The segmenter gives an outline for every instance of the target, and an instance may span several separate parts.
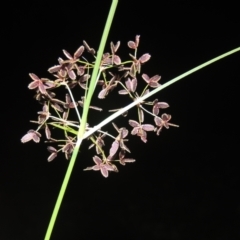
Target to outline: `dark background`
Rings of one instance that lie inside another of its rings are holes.
[[[92,165],[93,152],[86,151],[88,145],[84,145],[74,168],[52,236],[51,240],[100,239],[153,239],[169,240],[192,239],[207,240],[240,239],[239,166],[239,148],[237,131],[239,127],[238,109],[239,111],[238,84],[240,77],[240,54],[236,53],[193,74],[157,94],[158,100],[168,102],[171,107],[165,111],[172,115],[172,122],[180,125],[180,128],[164,129],[160,136],[150,135],[147,144],[142,143],[138,137],[130,138],[131,157],[137,159],[136,163],[120,168],[118,174],[113,173],[106,179],[98,172],[82,172],[83,168]],[[61,50],[66,49],[72,54],[85,40],[97,50],[111,1],[90,1],[60,2],[55,5],[38,1],[27,4],[22,2],[16,4],[11,2],[3,11],[6,17],[2,22],[3,58],[1,86],[2,144],[0,168],[0,240],[33,240],[43,239],[68,163],[62,154],[51,163],[46,161],[49,154],[44,143],[36,144],[32,142],[22,145],[19,139],[34,126],[28,120],[36,119],[37,113],[41,108],[33,98],[33,92],[27,89],[30,79],[27,73],[32,72],[41,77],[50,77],[46,70],[57,63],[57,58],[63,55]],[[170,1],[162,3],[162,1],[124,1],[120,0],[110,33],[108,42],[120,40],[122,44],[119,53],[124,60],[128,53],[126,43],[137,35],[141,35],[139,54],[149,52],[153,58],[142,68],[149,76],[161,74],[163,83],[204,62],[239,46],[240,41],[239,26],[240,22],[238,6],[228,1],[221,3],[214,1]],[[120,127],[124,118],[119,118],[116,122]],[[121,102],[115,98],[116,103],[121,107]],[[107,98],[103,104],[109,105]],[[99,114],[100,120],[106,116]]]

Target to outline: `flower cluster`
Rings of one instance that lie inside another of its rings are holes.
[[[46,148],[50,153],[48,160],[49,162],[55,159],[59,152],[63,152],[66,159],[70,159],[76,143],[78,130],[81,124],[81,114],[84,107],[84,100],[87,95],[89,87],[89,81],[94,65],[94,61],[90,64],[83,55],[83,53],[89,54],[96,60],[96,51],[83,40],[83,45],[79,47],[73,55],[63,50],[66,59],[58,58],[58,64],[48,69],[48,72],[52,75],[51,79],[38,77],[36,74],[30,73],[29,75],[32,81],[28,86],[29,90],[34,90],[36,93],[34,97],[42,106],[42,110],[37,112],[38,116],[37,121],[30,121],[38,125],[35,130],[31,129],[22,137],[21,142],[25,143],[31,140],[38,143],[43,135],[38,132],[44,128],[46,142],[52,144]],[[171,115],[164,113],[159,116],[160,111],[170,106],[165,102],[161,102],[156,99],[147,103],[146,101],[142,102],[136,106],[136,119],[128,119],[128,125],[119,128],[114,122],[112,124],[115,130],[115,135],[101,130],[98,130],[86,139],[92,142],[89,148],[95,147],[95,154],[93,158],[95,165],[86,168],[85,170],[89,170],[100,171],[104,177],[108,177],[108,171],[119,172],[116,163],[123,165],[136,160],[131,158],[125,158],[126,154],[131,153],[125,142],[129,140],[125,138],[129,135],[128,126],[132,127],[131,131],[131,135],[137,135],[145,144],[147,141],[147,132],[155,132],[158,136],[164,127],[167,129],[171,126],[177,127],[177,125],[170,123]],[[122,61],[117,52],[120,45],[120,40],[115,44],[110,42],[110,52],[104,53],[101,62],[96,87],[101,89],[97,92],[98,99],[104,99],[117,88],[119,97],[127,94],[132,102],[140,97],[149,93],[152,88],[156,88],[160,86],[159,82],[161,78],[159,75],[149,76],[145,73],[141,74],[142,66],[152,57],[147,53],[137,57],[137,51],[139,46],[140,36],[136,35],[135,41],[129,41],[127,45],[133,52],[130,56],[130,60]],[[52,135],[53,129],[60,129],[63,133],[63,139],[55,139]],[[56,89],[64,87],[65,91],[65,99],[58,98]],[[137,92],[139,80],[146,84],[141,93]],[[153,123],[145,123],[145,114],[150,114],[153,118]],[[74,99],[73,89],[80,89],[80,99]],[[107,151],[104,139],[106,137],[112,139],[110,146]],[[90,106],[91,110],[102,111],[102,108],[95,106]],[[77,119],[68,119],[73,115],[72,111],[76,111]],[[85,131],[91,130],[91,124],[87,124]],[[127,113],[123,115],[127,117]]]

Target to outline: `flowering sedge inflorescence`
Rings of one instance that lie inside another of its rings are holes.
[[[36,91],[35,99],[42,105],[42,111],[38,111],[38,121],[32,121],[39,126],[35,130],[31,129],[22,137],[21,142],[24,143],[32,140],[37,143],[40,141],[41,135],[39,131],[44,129],[47,142],[54,146],[47,146],[47,148],[51,155],[47,158],[49,162],[56,158],[59,152],[64,152],[66,159],[70,159],[77,140],[77,135],[81,122],[81,111],[84,106],[84,100],[87,94],[89,84],[90,74],[94,66],[94,62],[90,63],[83,57],[83,53],[87,52],[96,59],[95,51],[83,40],[83,45],[79,47],[73,56],[65,50],[63,50],[66,60],[58,58],[58,65],[52,67],[47,70],[53,75],[54,81],[47,78],[40,78],[36,75],[32,73],[29,74],[32,81],[28,86],[29,89]],[[129,41],[127,45],[134,53],[130,55],[131,59],[127,61],[123,62],[117,53],[120,44],[119,40],[115,46],[111,41],[110,45],[111,53],[107,53],[103,54],[97,81],[97,85],[101,88],[98,94],[98,99],[104,99],[116,88],[121,88],[117,91],[119,95],[128,95],[133,102],[140,97],[148,93],[152,88],[156,88],[160,86],[159,81],[162,78],[158,75],[150,77],[144,73],[141,75],[141,66],[148,61],[151,56],[147,53],[137,58],[140,36],[136,35],[135,41]],[[95,147],[96,155],[92,157],[95,165],[87,168],[84,170],[100,170],[104,177],[108,177],[108,172],[113,171],[118,172],[116,164],[117,162],[123,165],[129,162],[134,162],[134,159],[125,157],[130,151],[125,143],[129,132],[126,127],[119,128],[116,124],[112,123],[115,130],[115,136],[103,131],[99,130],[87,139],[92,142],[89,148]],[[137,120],[129,119],[129,125],[132,127],[131,134],[139,137],[145,144],[147,141],[147,132],[155,132],[158,136],[164,127],[168,129],[171,126],[179,126],[169,122],[171,118],[171,115],[164,113],[159,116],[160,110],[170,107],[166,102],[160,102],[156,99],[151,102],[144,101],[137,105]],[[56,139],[52,137],[52,130],[58,128],[64,132],[64,139]],[[58,99],[55,90],[63,86],[67,91],[64,99]],[[83,93],[81,99],[75,100],[72,91],[73,88],[79,88]],[[152,115],[154,124],[148,124],[144,123],[144,114],[148,114]],[[138,81],[145,81],[146,85],[140,95],[137,91]],[[76,111],[79,120],[75,121],[69,119],[70,111]],[[109,150],[106,149],[104,138],[109,137],[113,139]],[[92,110],[102,111],[101,107],[89,106]],[[91,130],[91,126],[87,124],[85,131]]]

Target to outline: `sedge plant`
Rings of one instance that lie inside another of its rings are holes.
[[[44,240],[50,239],[60,206],[64,195],[76,160],[83,140],[89,141],[89,148],[93,148],[93,165],[85,168],[84,170],[89,170],[100,171],[103,177],[107,178],[110,172],[118,172],[118,164],[125,165],[136,160],[129,157],[130,151],[127,145],[129,131],[145,143],[147,142],[147,136],[152,133],[159,135],[164,128],[169,129],[169,127],[178,127],[178,125],[171,122],[171,115],[161,111],[169,107],[169,103],[158,101],[158,99],[149,100],[149,98],[166,87],[207,66],[240,50],[240,47],[223,54],[188,71],[162,85],[159,82],[162,77],[158,75],[150,76],[144,72],[143,65],[149,61],[151,57],[149,52],[139,56],[138,51],[140,40],[140,35],[135,36],[135,39],[128,42],[127,45],[129,52],[129,59],[125,60],[121,59],[117,52],[120,46],[120,40],[116,43],[110,42],[109,52],[104,52],[106,42],[118,1],[113,0],[97,54],[94,48],[90,47],[86,41],[79,47],[73,55],[64,50],[62,51],[66,59],[58,58],[58,64],[48,69],[48,72],[52,75],[51,79],[38,77],[34,72],[29,74],[32,81],[27,87],[36,92],[34,97],[42,106],[42,110],[38,112],[38,119],[32,122],[38,126],[34,129],[30,129],[20,140],[25,143],[31,140],[38,143],[42,137],[41,130],[45,132],[46,141],[49,145],[47,148],[50,154],[47,160],[50,162],[54,160],[60,152],[64,153],[66,159],[70,161],[53,212]],[[93,127],[88,116],[89,111],[95,111],[100,113],[104,110],[97,106],[92,106],[92,98],[95,93],[102,102],[110,95],[115,93],[119,98],[129,97],[130,103],[126,106],[117,107],[117,109],[109,109],[111,115]],[[126,118],[128,117],[128,111],[134,107],[136,114],[136,119],[128,119],[128,126],[117,126],[113,120],[122,115]],[[103,129],[108,123],[112,123],[113,134]],[[53,132],[57,130],[62,132],[62,139],[56,139]],[[150,115],[153,121],[145,124],[145,115]],[[105,137],[111,139],[109,146],[105,145]],[[145,83],[144,89],[139,89],[139,82]],[[63,89],[64,93],[64,98],[60,96],[62,92],[58,89]],[[70,118],[75,115],[75,119]]]

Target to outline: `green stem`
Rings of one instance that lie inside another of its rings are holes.
[[[174,83],[195,72],[201,69],[202,68],[207,66],[219,60],[239,51],[240,51],[240,47],[237,48],[232,50],[215,58],[200,65],[186,72],[171,80],[157,88],[145,95],[136,99],[136,100],[127,106],[123,108],[120,108],[118,111],[111,115],[100,123],[87,131],[84,135],[83,139],[89,138],[88,137],[93,134],[97,131],[116,118],[124,113],[128,110],[137,105],[151,96],[165,88]],[[65,130],[65,127],[63,127],[57,124],[49,123],[54,126]],[[72,129],[68,129],[66,130],[75,134],[78,132]]]
[[[176,82],[193,73],[215,62],[239,51],[240,51],[240,47],[238,47],[217,57],[210,60],[186,72],[171,80],[157,88],[151,91],[147,94],[143,96],[136,99],[135,101],[111,115],[96,126],[95,126],[84,134],[84,139],[88,137],[101,128],[107,124],[133,107],[139,104],[151,96],[155,94],[165,88]]]
[[[100,44],[98,53],[91,80],[87,97],[84,103],[83,113],[80,128],[78,134],[78,139],[75,147],[66,173],[59,193],[53,212],[50,220],[46,234],[44,240],[49,240],[51,236],[54,225],[63,199],[71,174],[78,154],[85,130],[87,119],[88,112],[90,104],[91,99],[96,86],[97,76],[104,49],[108,35],[112,22],[118,2],[118,0],[112,0],[112,3],[104,30]]]

